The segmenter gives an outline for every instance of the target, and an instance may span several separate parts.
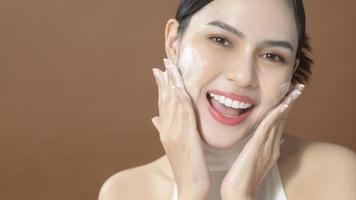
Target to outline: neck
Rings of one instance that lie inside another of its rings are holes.
[[[254,134],[250,134],[250,135],[245,136],[242,140],[238,142],[231,147],[223,149],[218,149],[210,146],[204,142],[202,142],[203,148],[205,155],[209,168],[210,171],[225,171],[229,170],[233,163],[241,152],[245,145],[249,140],[252,136]]]

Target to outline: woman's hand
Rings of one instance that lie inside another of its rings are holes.
[[[161,141],[172,169],[177,186],[179,199],[206,199],[210,190],[211,182],[208,170],[207,162],[206,162],[201,144],[201,140],[197,128],[195,115],[190,97],[186,91],[181,77],[175,65],[165,59],[166,71],[164,72],[156,68],[153,71],[158,86],[159,94],[158,104],[159,110],[159,116],[152,119],[153,123],[159,132]]]
[[[284,98],[280,104],[269,113],[267,115],[261,122],[256,129],[253,136],[244,147],[242,151],[234,163],[225,177],[221,185],[221,192],[223,200],[242,199],[253,199],[253,194],[266,175],[277,161],[279,157],[282,132],[288,111],[294,101],[301,93],[304,87],[302,84],[297,84],[293,91],[289,93],[289,95]]]

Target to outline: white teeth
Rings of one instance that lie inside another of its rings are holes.
[[[240,105],[240,108],[241,106],[244,110],[245,109],[251,106],[251,104],[247,103],[243,103],[243,101]]]
[[[224,104],[225,106],[230,107],[232,106],[233,100],[232,100],[228,98],[227,98]]]
[[[226,97],[222,96],[219,97],[219,101],[222,105],[223,104],[225,103]]]
[[[244,110],[246,108],[246,104],[242,102],[240,105],[240,108],[241,106]]]
[[[248,108],[252,106],[252,104],[243,102],[238,102],[240,101],[233,100],[224,96],[221,96],[216,94],[210,93],[209,95],[217,101],[222,104],[228,107],[230,107],[236,109],[244,109]]]
[[[249,103],[245,103],[245,108],[248,108],[253,105]]]
[[[233,103],[232,107],[236,109],[238,109],[240,107],[240,103],[237,101],[233,101]]]

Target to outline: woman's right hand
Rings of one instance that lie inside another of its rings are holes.
[[[156,68],[152,69],[154,74],[158,88],[159,94],[158,102],[159,112],[159,116],[154,117],[152,121],[159,133],[161,142],[164,148],[173,172],[178,191],[179,199],[206,199],[208,195],[211,185],[211,181],[206,160],[205,159],[199,134],[197,128],[196,119],[192,102],[189,95],[185,89],[181,76],[176,66],[169,61],[165,60],[166,71],[164,72]]]

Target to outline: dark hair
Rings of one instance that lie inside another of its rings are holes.
[[[299,58],[299,64],[292,78],[292,84],[300,83],[304,83],[304,84],[308,82],[312,73],[311,72],[311,65],[313,64],[313,60],[309,56],[311,52],[311,47],[309,43],[309,38],[305,31],[305,13],[303,4],[303,0],[288,0],[292,5],[294,11],[297,28],[298,34],[298,47],[297,51],[296,58]],[[191,18],[195,13],[208,4],[214,0],[180,0],[180,1],[176,15],[176,19],[179,23],[178,34],[183,35],[189,24]]]

